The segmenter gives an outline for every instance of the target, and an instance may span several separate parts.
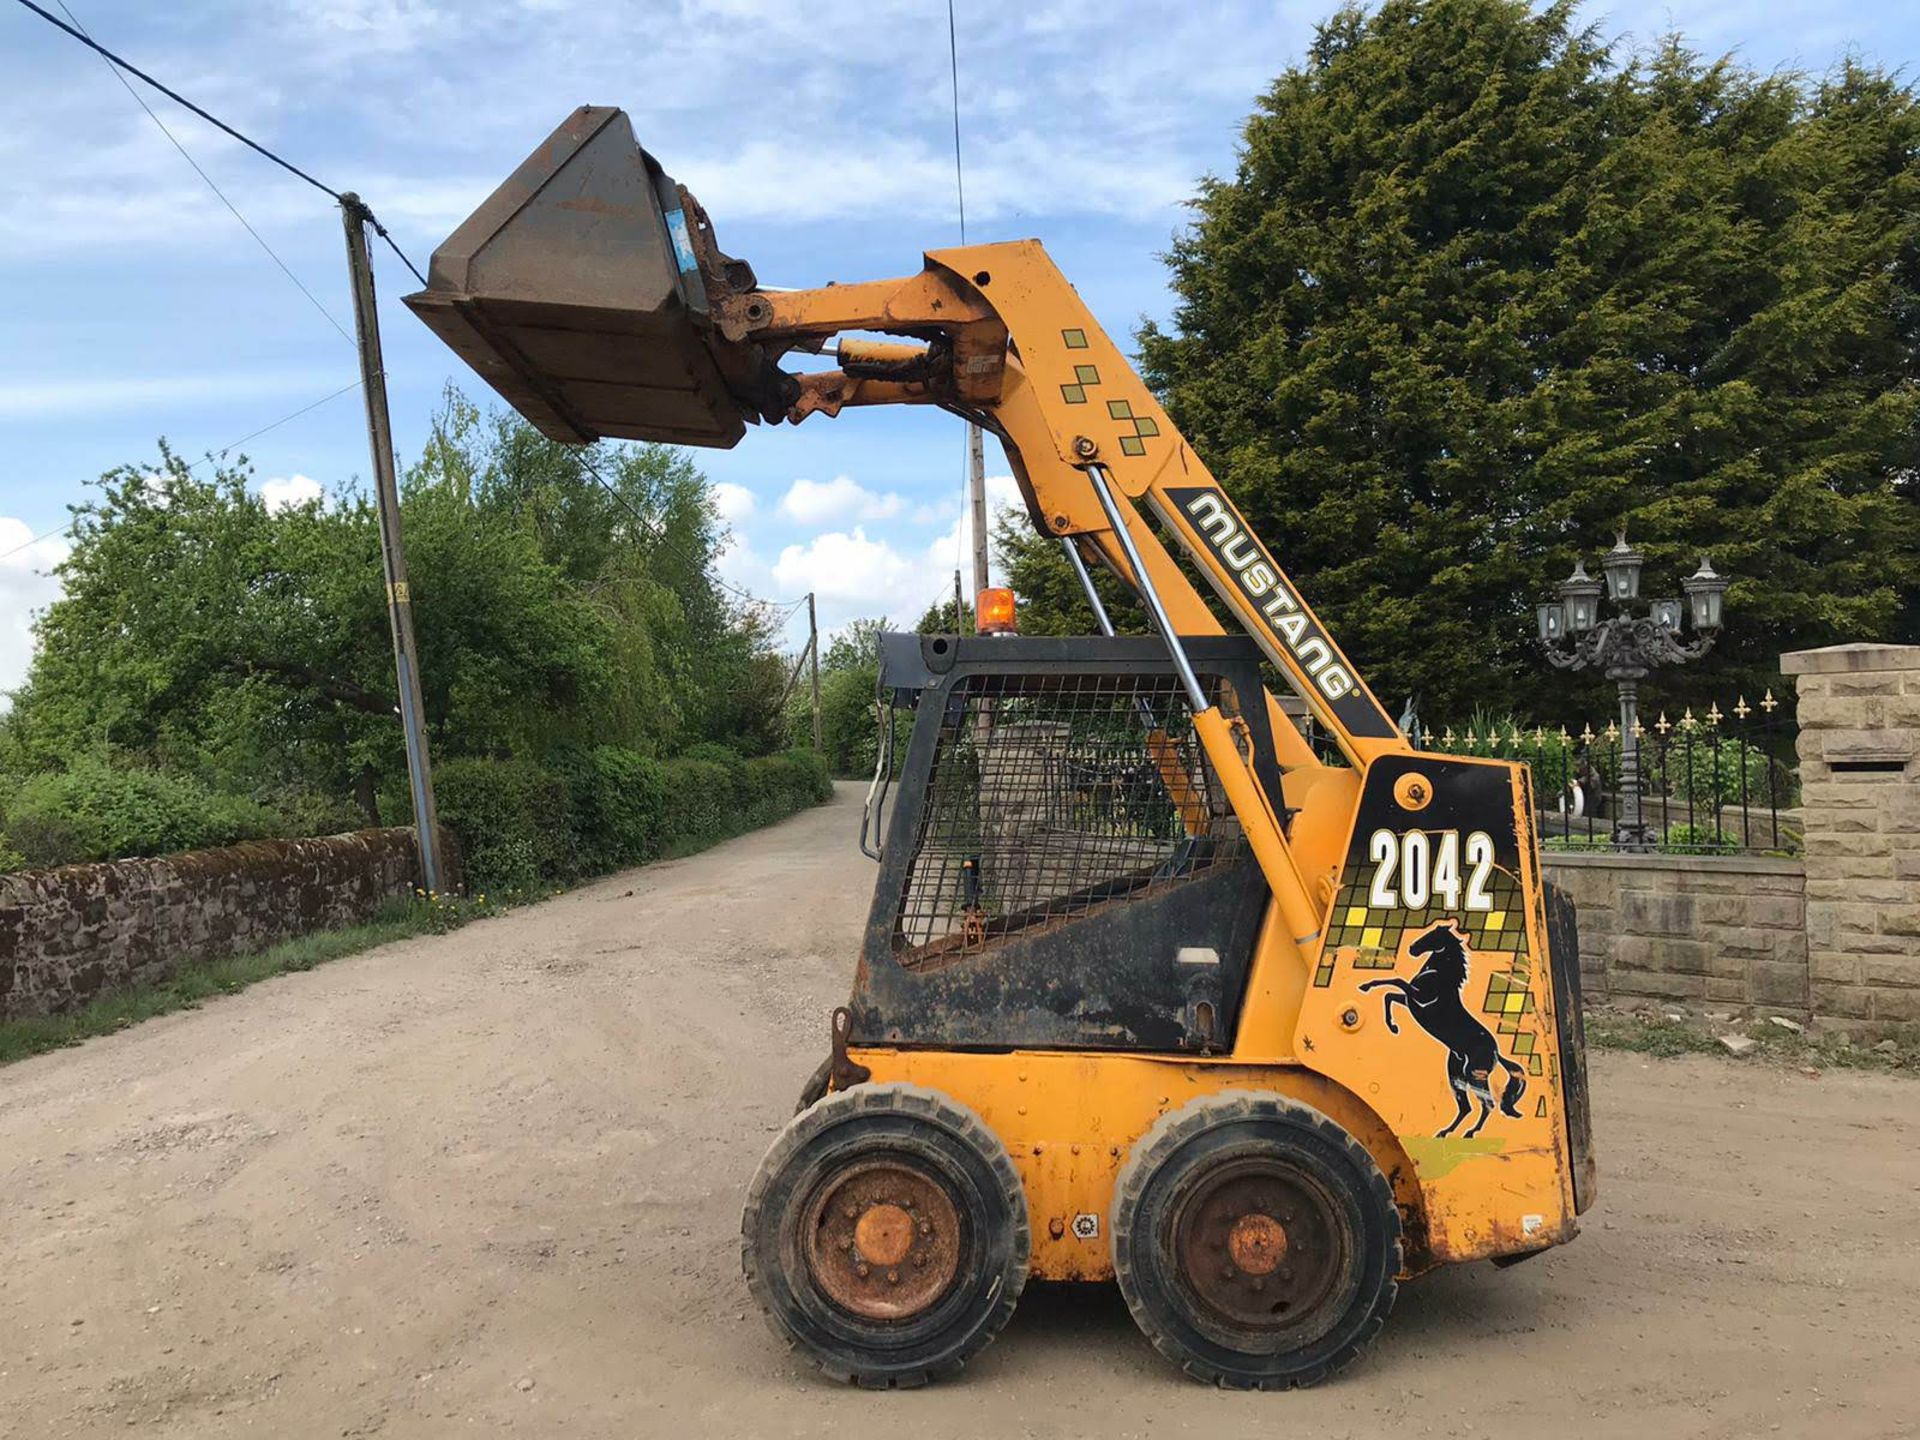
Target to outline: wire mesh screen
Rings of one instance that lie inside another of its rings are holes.
[[[964,677],[949,692],[894,937],[894,948],[908,967],[949,960],[1014,932],[1080,915],[1106,903],[1184,880],[1245,853],[1245,839],[1194,734],[1190,706],[1173,675],[1049,674]]]

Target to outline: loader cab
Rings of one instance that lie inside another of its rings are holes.
[[[1161,641],[1152,637],[1043,638],[889,634],[881,637],[880,702],[912,723],[882,831],[881,864],[851,1005],[854,1042],[913,1046],[1217,1052],[1229,1048],[1270,891],[1192,727],[1190,706]],[[1270,795],[1281,794],[1255,644],[1242,637],[1189,640],[1192,662],[1216,704],[1245,721],[1256,768]]]

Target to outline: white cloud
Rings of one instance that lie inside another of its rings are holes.
[[[929,607],[950,597],[956,564],[970,571],[971,518],[965,513],[931,542],[898,541],[864,524],[819,534],[804,543],[787,544],[769,565],[741,541],[721,559],[720,572],[727,579],[756,593],[792,597],[811,591],[816,595],[822,631],[831,633],[854,619],[885,615],[896,627],[912,627]],[[1021,506],[1018,487],[1010,474],[987,477],[989,528],[1000,511]]]
[[[710,497],[721,519],[731,525],[737,524],[753,516],[757,510],[757,499],[753,492],[746,487],[729,482],[713,482],[708,487]]]
[[[878,493],[867,489],[843,473],[825,484],[802,478],[795,481],[780,501],[780,511],[802,525],[818,525],[838,520],[874,521],[896,517],[907,509],[907,501],[895,492]]]
[[[287,477],[271,477],[260,485],[260,495],[270,513],[298,507],[325,497],[326,491],[321,483],[303,474],[297,474]]]
[[[67,555],[70,545],[62,536],[33,541],[33,531],[20,519],[0,516],[0,711],[11,705],[6,692],[16,689],[25,677],[33,651],[32,626],[33,614],[60,597],[61,583],[48,572]]]

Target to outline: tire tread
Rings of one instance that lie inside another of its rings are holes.
[[[997,1282],[1000,1289],[986,1318],[962,1347],[939,1363],[906,1370],[846,1366],[806,1350],[808,1360],[831,1378],[866,1389],[911,1389],[958,1374],[970,1360],[995,1339],[1011,1317],[1025,1286],[1030,1262],[1031,1236],[1024,1186],[1001,1140],[972,1109],[931,1088],[896,1082],[862,1085],[828,1094],[793,1116],[764,1156],[749,1188],[742,1215],[742,1260],[744,1277],[768,1324],[789,1349],[804,1349],[779,1317],[760,1272],[754,1244],[768,1189],[784,1164],[816,1135],[842,1122],[849,1114],[902,1113],[928,1122],[969,1146],[989,1166],[1012,1221],[1008,1260]]]
[[[1116,1279],[1134,1319],[1154,1348],[1194,1379],[1226,1389],[1277,1391],[1315,1385],[1339,1372],[1366,1350],[1383,1326],[1395,1302],[1404,1253],[1399,1215],[1389,1184],[1370,1153],[1346,1129],[1315,1108],[1276,1094],[1224,1090],[1163,1114],[1134,1144],[1116,1179],[1109,1226]],[[1280,1377],[1262,1377],[1233,1372],[1193,1355],[1156,1323],[1142,1301],[1140,1279],[1132,1262],[1129,1238],[1142,1195],[1156,1169],[1189,1139],[1214,1126],[1257,1119],[1279,1119],[1300,1125],[1343,1150],[1382,1214],[1389,1218],[1388,1276],[1358,1332],[1342,1348],[1309,1370]]]

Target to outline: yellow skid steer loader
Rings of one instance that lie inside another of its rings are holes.
[[[879,874],[848,1003],[832,1015],[831,1054],[751,1183],[743,1218],[746,1279],[780,1330],[830,1374],[871,1386],[912,1385],[955,1372],[1005,1325],[1028,1279],[1117,1282],[1142,1331],[1190,1376],[1232,1387],[1284,1388],[1324,1379],[1356,1356],[1386,1320],[1400,1281],[1447,1262],[1518,1260],[1570,1239],[1594,1192],[1573,908],[1542,882],[1528,772],[1508,762],[1416,752],[1037,241],[930,250],[908,276],[782,292],[721,251],[705,212],[638,144],[621,110],[581,107],[434,254],[428,286],[406,302],[493,387],[548,436],[734,446],[750,422],[794,422],[874,405],[936,405],[1000,437],[1034,525],[1064,547],[1107,633],[1079,638],[888,634],[881,643],[881,700],[912,718],[904,753],[882,759],[894,803],[872,819]],[[1154,634],[1116,638],[1087,576],[1104,566],[1140,597]],[[1263,662],[1297,692],[1340,757],[1320,757],[1263,684]],[[1207,580],[1230,627],[1190,584],[1167,541]],[[826,353],[835,368],[783,369],[790,356]]]

